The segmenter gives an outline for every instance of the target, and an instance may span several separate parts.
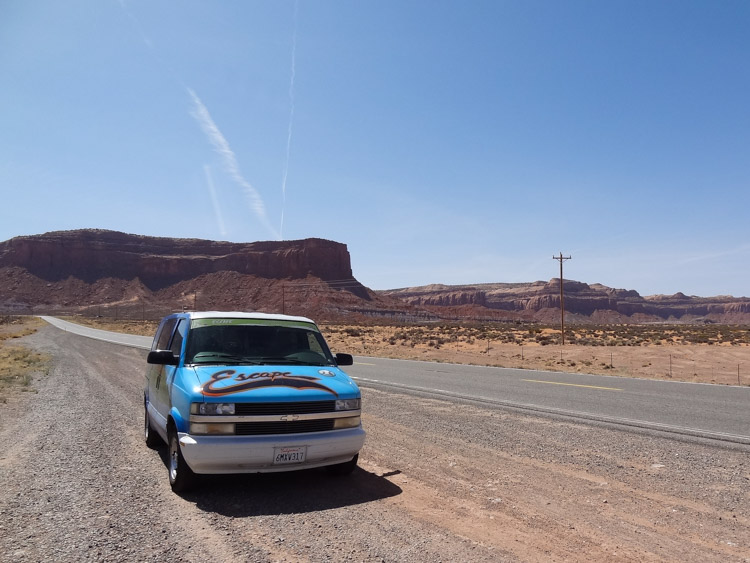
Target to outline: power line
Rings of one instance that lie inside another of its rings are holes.
[[[561,252],[558,256],[553,256],[553,259],[558,260],[560,264],[560,298],[561,320],[561,333],[562,337],[561,340],[563,347],[565,343],[564,322],[564,303],[563,280],[563,261],[572,259],[571,256],[564,257]]]

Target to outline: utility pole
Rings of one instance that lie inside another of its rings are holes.
[[[564,322],[564,303],[563,280],[563,263],[565,260],[569,260],[573,257],[569,256],[565,257],[560,252],[559,256],[553,256],[553,259],[558,260],[560,264],[560,293],[561,325],[561,332],[562,338],[561,340],[563,347],[565,343]]]

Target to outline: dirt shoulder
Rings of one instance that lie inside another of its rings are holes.
[[[369,390],[364,395],[369,415],[366,420],[369,436],[363,457],[365,468],[388,477],[404,491],[388,501],[419,520],[468,540],[480,547],[524,561],[743,561],[750,555],[750,513],[746,510],[750,492],[750,469],[744,452],[591,426]]]

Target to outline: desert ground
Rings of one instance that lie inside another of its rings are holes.
[[[747,329],[739,327],[637,326],[566,328],[566,342],[564,346],[559,343],[560,331],[552,328],[510,328],[500,331],[483,327],[441,326],[399,327],[388,326],[350,327],[330,325],[321,327],[332,349],[362,355],[479,365],[572,372],[731,385],[750,385],[750,347]]]
[[[47,355],[34,352],[27,347],[18,344],[18,340],[33,333],[45,324],[41,319],[30,317],[0,316],[0,404],[4,404],[9,396],[18,391],[29,391],[34,374],[45,373],[50,359]]]

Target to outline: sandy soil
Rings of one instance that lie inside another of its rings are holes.
[[[526,341],[521,344],[506,343],[490,340],[454,338],[453,342],[443,333],[440,337],[440,329],[431,329],[420,338],[400,339],[393,336],[405,332],[403,327],[381,326],[357,326],[325,325],[321,327],[332,350],[359,355],[505,367],[573,372],[732,385],[750,385],[750,346],[744,343],[697,344],[678,339],[664,338],[658,344],[622,345],[609,345],[551,344],[547,345]],[[440,339],[445,341],[439,348],[435,345]],[[555,333],[550,328],[545,331]]]

